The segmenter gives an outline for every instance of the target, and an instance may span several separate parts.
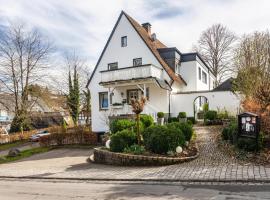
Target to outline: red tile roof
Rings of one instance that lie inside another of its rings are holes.
[[[160,55],[158,51],[159,48],[167,48],[167,46],[165,45],[157,39],[153,40],[152,39],[151,37],[143,27],[135,20],[127,14],[128,13],[123,12],[124,14],[137,32],[144,41],[153,54],[157,59],[162,66],[166,71],[172,80],[176,81],[177,82],[186,84],[186,83],[183,78],[179,75],[175,74],[175,73],[168,65],[163,59]]]

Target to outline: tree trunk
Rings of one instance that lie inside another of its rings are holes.
[[[140,114],[136,114],[136,118],[137,128],[137,137],[138,145],[141,145],[141,141],[140,128],[140,122],[139,124],[140,120]]]

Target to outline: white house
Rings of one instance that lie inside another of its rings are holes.
[[[172,116],[176,116],[180,112],[186,112],[188,116],[195,116],[204,103],[208,102],[211,109],[225,108],[234,113],[239,108],[239,99],[230,92],[223,89],[213,90],[214,75],[198,53],[182,53],[175,47],[168,47],[158,40],[156,34],[151,32],[151,23],[140,24],[124,12],[122,11],[113,29],[90,78],[88,84],[91,94],[92,124],[92,130],[95,132],[101,132],[108,131],[108,117],[115,115],[127,115],[132,114],[132,110],[129,104],[131,98],[139,99],[143,95],[148,99],[143,113],[152,115],[156,119],[157,112],[161,111]]]

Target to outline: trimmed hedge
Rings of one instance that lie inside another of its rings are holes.
[[[187,117],[187,121],[189,121],[193,124],[195,124],[196,123],[195,118],[196,117]]]
[[[110,143],[110,150],[114,152],[123,152],[125,148],[127,148],[136,143],[136,137],[135,133],[129,130],[123,130],[113,134],[110,138],[111,142]]]
[[[165,154],[169,151],[175,151],[176,146],[182,146],[185,142],[185,138],[181,130],[173,127],[171,127],[156,125],[157,126],[152,126],[146,129],[143,133],[144,142],[146,149],[154,153],[161,154]]]
[[[180,129],[182,132],[184,136],[186,141],[190,141],[192,137],[193,133],[192,125],[188,123],[184,123],[175,122],[167,124],[167,128],[168,127],[176,129]]]
[[[217,111],[212,110],[208,110],[210,111],[205,112],[204,116],[204,120],[211,120],[209,121],[213,120],[216,120],[217,118]]]
[[[131,130],[132,130],[135,125],[135,121],[125,119],[121,119],[119,120],[113,120],[110,124],[110,130],[112,134],[116,134],[115,133],[126,129]]]
[[[179,122],[179,119],[176,117],[171,117],[169,118],[168,119],[168,123],[177,122]]]
[[[152,116],[150,115],[146,115],[142,114],[144,115],[140,115],[140,120],[143,124],[145,129],[146,128],[149,127],[154,124],[154,120]]]

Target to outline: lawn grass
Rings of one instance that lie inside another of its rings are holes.
[[[12,148],[12,147],[16,147],[20,145],[24,144],[28,142],[27,140],[19,140],[21,141],[17,141],[10,143],[0,144],[0,151],[6,150]]]
[[[0,157],[0,164],[16,161],[18,160],[32,156],[32,155],[46,152],[50,151],[53,148],[47,147],[39,147],[31,149],[30,149],[22,151],[21,151],[19,155],[14,157],[6,156],[4,156]]]

